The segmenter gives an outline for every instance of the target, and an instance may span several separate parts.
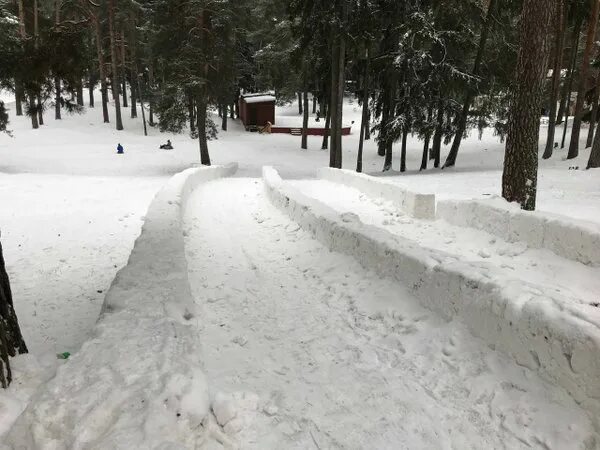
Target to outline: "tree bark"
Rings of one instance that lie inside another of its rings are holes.
[[[0,355],[1,359],[0,364],[0,383],[4,389],[9,385],[12,379],[9,357],[13,357],[17,354],[27,353],[28,349],[23,338],[14,308],[12,294],[8,275],[6,269],[1,242],[0,245]]]
[[[297,93],[298,103],[298,115],[303,114],[302,99],[302,94],[299,90]]]
[[[119,95],[119,77],[116,46],[115,25],[115,0],[108,0],[108,17],[110,40],[111,61],[112,75],[112,87],[115,104],[116,126],[116,130],[123,130],[123,127],[121,113],[121,107]]]
[[[106,77],[102,41],[102,32],[99,19],[95,13],[91,15],[95,30],[96,49],[97,55],[101,89],[101,98],[103,114],[103,123],[110,123],[108,108],[108,97]]]
[[[307,86],[304,82],[303,101],[303,125],[302,129],[301,148],[303,149],[307,149],[307,144],[309,113],[309,104]]]
[[[81,79],[79,79],[76,86],[76,97],[77,105],[82,106],[84,106],[83,93],[83,84]]]
[[[406,170],[406,162],[407,142],[408,132],[409,126],[407,125],[404,129],[402,135],[401,157],[400,172],[405,172]]]
[[[338,13],[339,23],[335,25],[334,38],[335,42],[333,51],[332,66],[332,82],[331,89],[332,99],[330,107],[331,109],[331,128],[330,163],[330,167],[338,168],[342,168],[342,138],[341,133],[343,117],[343,103],[346,42],[344,25],[347,21],[348,8],[346,0],[341,0],[336,8],[339,9]]]
[[[211,165],[207,141],[206,127],[207,107],[205,88],[201,88],[202,93],[197,99],[196,103],[197,107],[197,123],[199,142],[201,164],[209,166]]]
[[[360,173],[362,172],[363,158],[363,148],[366,129],[370,126],[368,122],[370,85],[370,46],[368,42],[366,42],[365,72],[363,77],[362,108],[360,132],[356,171]]]
[[[468,88],[465,98],[462,110],[458,118],[457,130],[454,136],[453,144],[444,164],[443,168],[455,166],[457,156],[466,128],[470,107],[475,94],[472,88]],[[477,52],[472,73],[475,77],[479,76],[481,66],[487,40],[489,35],[490,27],[492,23],[492,15],[494,11],[496,0],[489,0],[488,9],[484,20],[483,20],[480,38]]]
[[[444,110],[441,100],[439,103],[436,121],[436,128],[434,134],[431,152],[433,157],[434,163],[434,167],[437,168],[439,167],[441,156],[441,144],[443,136],[444,114]]]
[[[600,91],[598,84],[600,81],[600,75],[599,73],[593,92],[592,109],[589,127],[586,143],[586,149],[592,146],[593,142],[594,130],[595,132],[597,122],[598,106],[599,97]]]
[[[61,120],[61,82],[59,77],[55,76],[54,80],[55,94],[55,120]]]
[[[23,115],[22,104],[24,95],[22,86],[20,81],[16,79],[15,80],[15,102],[16,114],[17,116],[21,116]]]
[[[221,107],[222,111],[222,129],[223,131],[227,131],[228,125],[228,106],[225,102]]]
[[[600,168],[600,132],[596,132],[591,152],[588,161],[587,165],[587,169],[594,168]]]
[[[328,149],[329,139],[331,120],[331,108],[327,107],[326,110],[326,114],[325,127],[321,150],[326,150]]]
[[[556,29],[554,47],[554,59],[552,81],[552,87],[550,99],[550,106],[548,132],[545,150],[543,156],[545,160],[552,156],[554,146],[554,142],[558,95],[559,95],[562,67],[565,32],[566,16],[568,7],[568,3],[563,0],[557,0],[559,1],[556,25]]]
[[[562,138],[561,143],[561,150],[565,145],[566,135],[568,127],[568,119],[570,110],[572,91],[573,81],[575,74],[576,64],[579,45],[579,37],[581,24],[580,20],[576,26],[577,29],[575,47],[573,55],[571,68],[570,75],[567,87],[567,96],[565,97],[564,122]]]
[[[570,50],[568,72],[567,76],[563,84],[563,88],[561,92],[561,101],[557,115],[556,124],[558,125],[562,124],[566,117],[568,117],[568,113],[570,101],[570,96],[576,65],[577,57],[579,46],[579,40],[582,23],[582,19],[577,19],[573,29]],[[567,17],[565,14],[565,31],[566,29],[566,21]]]
[[[518,202],[522,209],[535,210],[536,200],[540,116],[543,97],[543,84],[546,74],[551,44],[551,26],[557,10],[557,2],[544,0],[524,0],[519,27],[519,48],[509,114],[508,127],[502,184],[502,195],[508,202]]]
[[[579,79],[577,91],[577,97],[573,122],[569,149],[567,159],[572,159],[577,157],[579,153],[579,139],[583,113],[583,109],[586,93],[586,89],[587,77],[589,70],[592,48],[595,42],[598,19],[598,15],[600,11],[600,0],[590,0],[591,4],[591,9],[588,21],[588,26],[586,43],[583,55],[583,59],[579,75]]]

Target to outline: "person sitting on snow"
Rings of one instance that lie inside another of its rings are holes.
[[[122,154],[124,153],[124,149],[122,145],[119,143],[118,142],[117,149],[117,154]]]
[[[169,149],[167,150],[173,149],[173,147],[170,140],[167,140],[167,143],[165,144],[160,145],[160,149]]]

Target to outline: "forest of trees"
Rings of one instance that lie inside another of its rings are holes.
[[[122,114],[142,115],[143,126],[158,126],[162,131],[188,132],[198,140],[202,164],[210,164],[208,141],[218,132],[209,108],[219,109],[220,127],[226,131],[228,118],[235,118],[240,92],[274,91],[279,101],[299,98],[299,113],[310,114],[309,91],[313,99],[312,114],[318,109],[330,130],[321,147],[329,149],[331,167],[342,167],[342,99],[354,95],[363,108],[356,170],[361,171],[364,142],[374,135],[384,171],[390,170],[398,142],[401,172],[406,170],[407,136],[412,135],[421,138],[421,170],[452,167],[459,163],[461,142],[467,133],[490,127],[507,142],[507,167],[522,171],[524,164],[537,164],[537,151],[524,158],[522,137],[511,136],[510,109],[519,87],[519,76],[524,84],[520,95],[538,94],[530,89],[540,87],[539,100],[527,99],[536,125],[543,110],[550,116],[544,158],[552,158],[555,146],[568,147],[568,159],[578,156],[581,121],[591,122],[586,145],[593,148],[587,167],[600,167],[600,139],[594,136],[600,93],[597,39],[600,0],[545,0],[545,15],[532,8],[533,0],[333,0],[327,3],[310,0],[0,0],[0,87],[16,93],[16,115],[29,115],[33,129],[43,125],[50,111],[57,121],[66,113],[76,113],[86,106],[103,108],[103,120],[123,130]],[[557,123],[572,129],[570,142],[556,134]],[[6,109],[0,105],[0,130],[6,130]],[[523,27],[527,20],[544,32],[540,36]],[[524,72],[537,64],[538,83]],[[515,171],[505,170],[504,185],[514,179]],[[449,154],[442,159],[441,144],[451,144]],[[532,51],[519,61],[519,50],[524,47]],[[521,131],[521,116],[513,125],[515,134]],[[520,202],[527,209],[533,208],[536,201]],[[529,127],[529,147],[532,143],[534,129]],[[526,180],[535,186],[531,169]],[[100,88],[100,99],[95,98],[95,88]],[[506,199],[521,198],[509,195],[505,189]]]

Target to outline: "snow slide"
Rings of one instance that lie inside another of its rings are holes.
[[[462,323],[442,317],[424,308],[407,286],[362,267],[353,257],[330,250],[269,202],[261,179],[236,178],[219,180],[201,185],[190,199],[184,223],[190,283],[202,316],[200,337],[213,412],[229,439],[244,449],[372,448],[387,449],[589,448],[600,442],[589,418],[565,391],[542,380],[534,371],[515,364],[510,358],[489,348],[483,341],[473,337]],[[304,207],[290,197],[280,200],[301,213]],[[349,238],[347,245],[354,245],[353,236],[334,232],[333,239]],[[326,233],[318,223],[314,232]],[[316,214],[312,208],[303,215]]]
[[[213,439],[209,418],[210,404],[201,359],[198,326],[200,319],[190,291],[181,224],[183,210],[190,192],[200,183],[234,173],[238,165],[219,167],[189,169],[173,177],[157,195],[149,208],[141,234],[136,242],[128,263],[117,275],[105,299],[103,311],[90,340],[58,370],[57,375],[35,395],[6,438],[3,448],[22,449],[114,449],[195,448]]]
[[[264,175],[272,201],[329,248],[355,256],[363,266],[412,287],[412,292],[429,308],[449,319],[456,317],[461,319],[475,335],[481,337],[492,346],[513,356],[517,363],[532,369],[566,389],[586,409],[595,414],[600,411],[600,310],[587,300],[599,291],[598,278],[592,268],[567,260],[554,261],[549,252],[535,256],[533,261],[519,255],[527,251],[527,246],[504,243],[491,236],[478,236],[476,231],[450,226],[442,222],[420,221],[405,216],[393,205],[381,199],[372,199],[353,188],[323,180],[283,182],[272,169],[265,168]],[[569,275],[578,277],[577,285],[568,289],[563,282]],[[492,256],[491,249],[495,244],[498,248]]]

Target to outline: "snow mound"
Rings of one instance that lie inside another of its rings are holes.
[[[210,399],[200,360],[199,319],[189,285],[182,227],[182,216],[188,195],[200,183],[235,173],[235,165],[189,169],[173,177],[154,199],[147,213],[144,225],[127,264],[117,275],[106,297],[102,313],[89,341],[58,370],[56,377],[43,386],[8,434],[5,446],[15,449],[70,449],[196,448],[211,431],[209,426]]]
[[[343,184],[357,189],[375,198],[382,198],[391,201],[398,207],[412,217],[420,219],[435,219],[435,194],[416,193],[405,188],[396,183],[383,180],[367,175],[348,170],[327,168],[321,168],[317,170],[317,176],[322,179]]]
[[[540,212],[523,211],[517,205],[508,203],[499,197],[488,200],[443,200],[437,202],[437,217],[455,225],[474,228],[486,231],[510,242],[523,241],[533,248],[545,248],[563,257],[589,265],[600,265],[600,225],[594,223],[575,220],[567,217]]]
[[[595,414],[600,413],[600,309],[569,302],[558,293],[540,290],[538,286],[528,284],[497,272],[492,265],[461,261],[446,252],[421,247],[413,241],[390,233],[384,229],[364,224],[361,220],[344,221],[340,214],[321,202],[308,197],[281,179],[277,171],[266,166],[263,171],[266,192],[271,201],[313,236],[331,249],[354,256],[363,266],[375,271],[381,276],[397,280],[412,288],[415,295],[427,307],[449,319],[456,317],[462,320],[473,334],[486,340],[491,346],[512,356],[517,363],[536,371],[554,383],[566,389],[581,406]]]

